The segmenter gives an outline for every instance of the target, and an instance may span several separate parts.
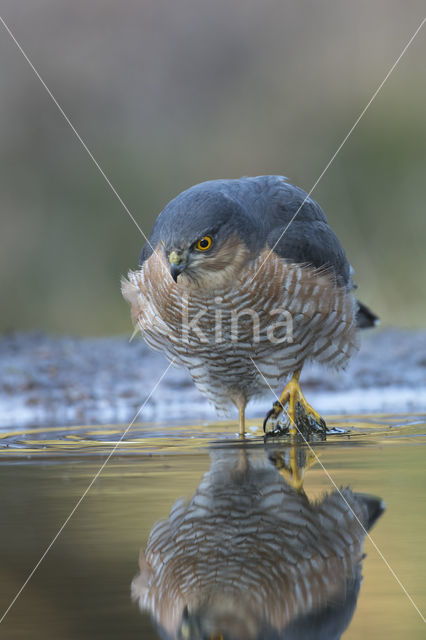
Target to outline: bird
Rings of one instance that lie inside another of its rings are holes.
[[[300,386],[301,371],[306,362],[315,361],[336,368],[343,368],[358,347],[358,329],[375,326],[379,319],[369,308],[356,299],[352,268],[338,239],[319,204],[300,188],[293,185],[283,176],[263,176],[210,180],[190,187],[171,200],[157,217],[150,235],[140,254],[139,267],[122,280],[122,294],[130,305],[133,324],[150,346],[163,352],[173,363],[187,368],[196,386],[214,405],[219,412],[229,412],[233,405],[239,410],[239,434],[244,437],[246,406],[251,399],[288,382],[265,418],[264,427],[279,420],[286,404],[291,436],[297,433],[297,409],[301,407],[314,424],[326,426],[319,413],[307,402]]]
[[[354,612],[362,578],[363,545],[366,534],[384,511],[385,505],[379,497],[354,492],[348,487],[327,494],[317,501],[310,501],[303,489],[295,490],[271,463],[274,456],[256,448],[218,447],[212,450],[210,467],[190,500],[179,499],[172,507],[168,519],[157,522],[150,532],[146,548],[139,557],[139,570],[131,585],[132,597],[143,612],[149,612],[157,632],[165,640],[294,640],[298,639],[337,640],[349,624]],[[289,458],[292,454],[288,446],[279,450],[280,457]]]

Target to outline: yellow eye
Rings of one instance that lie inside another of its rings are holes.
[[[222,634],[213,634],[210,636],[210,640],[224,640]]]
[[[207,251],[212,245],[213,241],[211,237],[209,236],[204,236],[198,240],[195,246],[196,249],[200,251]]]

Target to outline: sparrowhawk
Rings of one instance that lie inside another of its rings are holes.
[[[233,448],[212,450],[210,467],[190,501],[180,500],[175,503],[167,520],[157,522],[150,533],[146,550],[140,557],[140,572],[132,582],[132,594],[142,610],[149,611],[160,636],[165,640],[290,640],[300,639],[337,640],[349,624],[355,608],[361,580],[364,537],[367,532],[384,510],[384,505],[380,498],[353,492],[348,488],[325,495],[317,502],[310,501],[302,489],[297,491],[289,485],[261,451]],[[285,459],[291,450],[280,452]]]
[[[300,372],[305,362],[313,360],[338,368],[343,366],[357,347],[357,329],[375,325],[377,317],[355,298],[351,267],[337,237],[330,227],[320,206],[301,189],[288,183],[283,176],[260,176],[229,180],[214,180],[195,185],[174,198],[158,216],[151,234],[140,255],[140,268],[130,273],[122,284],[123,295],[130,304],[133,322],[151,346],[162,351],[176,363],[187,367],[196,385],[219,410],[227,410],[233,403],[239,410],[240,433],[245,434],[245,407],[252,397],[277,386],[291,374],[291,379],[267,416],[276,420],[287,402],[292,434],[296,432],[296,408],[301,406],[318,423],[322,422],[318,413],[306,402],[299,385]]]

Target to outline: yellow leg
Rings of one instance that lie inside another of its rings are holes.
[[[300,402],[307,416],[312,418],[318,424],[325,424],[320,415],[306,400],[300,388],[299,380],[302,369],[297,369],[279,397],[279,401],[275,402],[272,409],[267,415],[264,422],[264,430],[266,430],[266,424],[270,418],[276,419],[282,412],[284,407],[288,403],[287,415],[290,423],[289,431],[291,436],[295,436],[298,430],[296,423],[296,405]]]
[[[239,409],[239,433],[241,438],[245,438],[245,406],[240,404]]]
[[[304,494],[303,487],[305,472],[316,463],[317,459],[313,452],[300,449],[298,445],[293,443],[289,446],[281,450],[276,450],[270,458],[273,463],[286,482],[291,486],[299,493]]]

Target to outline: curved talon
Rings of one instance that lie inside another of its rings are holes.
[[[276,401],[273,405],[272,407],[267,413],[263,422],[263,430],[265,434],[266,432],[266,428],[268,420],[272,417],[277,418],[280,414],[282,412],[283,408],[280,402]]]
[[[272,409],[268,411],[264,419],[263,424],[263,431],[266,435],[266,426],[269,419],[274,413],[274,409],[272,407]]]
[[[267,431],[264,435],[264,443],[267,444],[270,439],[273,439],[278,438],[282,436],[288,436],[289,434],[289,428],[285,426],[284,427],[278,426],[272,430]]]
[[[324,419],[322,418],[321,417],[319,422],[321,430],[324,434],[325,435],[328,430],[328,428]]]

